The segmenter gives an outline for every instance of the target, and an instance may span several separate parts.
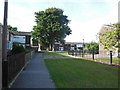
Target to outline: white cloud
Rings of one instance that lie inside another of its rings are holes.
[[[82,42],[82,39],[85,39],[85,42],[89,42],[93,40],[94,41],[96,41],[96,34],[99,32],[101,25],[102,27],[101,23],[97,22],[99,23],[96,23],[96,20],[92,20],[94,21],[91,21],[83,23],[79,22],[75,22],[71,23],[70,28],[71,26],[72,34],[73,35],[67,36],[66,41],[73,41],[78,42],[76,41],[81,42]]]
[[[83,37],[85,40],[85,42],[96,41],[98,41],[96,36],[97,34],[100,30],[103,24],[104,25],[105,24],[116,23],[118,18],[117,19],[118,13],[117,15],[117,10],[114,10],[117,8],[114,8],[108,16],[106,16],[99,18],[94,19],[90,21],[85,22],[71,21],[71,24],[69,25],[72,31],[72,35],[67,36],[66,41],[73,41],[78,42],[76,41],[81,42],[82,42]]]
[[[111,4],[109,5],[111,5],[111,9],[110,13],[109,13],[105,16],[103,16],[99,18],[95,18],[89,21],[85,22],[71,21],[71,25],[70,26],[73,31],[72,30],[72,35],[67,36],[66,41],[73,41],[78,42],[76,41],[81,42],[82,42],[83,37],[85,40],[85,42],[89,42],[93,40],[93,41],[97,41],[96,35],[100,30],[103,24],[105,24],[116,23],[118,20],[118,0],[117,0]],[[106,2],[109,0],[105,0]],[[89,14],[87,11],[88,15],[89,17]],[[91,15],[92,17],[92,14]]]
[[[18,31],[31,31],[34,24],[34,11],[33,10],[26,7],[24,7],[13,5],[9,5],[8,18],[8,24],[18,28]]]

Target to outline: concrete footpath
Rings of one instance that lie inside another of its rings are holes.
[[[25,70],[23,70],[16,80],[14,84],[13,84],[11,88],[55,88],[55,86],[52,80],[51,79],[51,78],[45,65],[44,60],[41,53],[37,53],[31,61],[30,61]]]

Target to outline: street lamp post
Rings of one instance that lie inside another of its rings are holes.
[[[8,88],[8,67],[7,54],[7,23],[8,9],[8,0],[5,0],[4,3],[4,16],[3,25],[2,38],[2,88]]]
[[[83,48],[82,53],[82,57],[84,57],[84,38],[83,40]]]

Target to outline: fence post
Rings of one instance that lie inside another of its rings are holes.
[[[112,51],[110,51],[110,64],[112,64]]]
[[[75,56],[75,51],[73,49],[73,56]]]
[[[75,56],[77,56],[77,49],[75,52]]]
[[[84,57],[84,50],[82,50],[82,57]]]
[[[71,55],[69,53],[69,49],[68,51],[68,55]]]
[[[74,56],[74,51],[72,49],[72,56]]]
[[[94,61],[94,48],[92,51],[92,57]]]
[[[80,55],[80,49],[78,52],[78,55]]]

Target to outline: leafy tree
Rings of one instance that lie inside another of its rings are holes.
[[[13,27],[10,25],[8,25],[8,30],[15,31],[17,31],[17,27]]]
[[[46,46],[44,47],[49,47],[51,51],[53,48],[53,46],[55,42],[63,42],[66,36],[71,34],[71,30],[68,25],[68,23],[71,21],[66,18],[69,16],[63,15],[63,10],[62,10],[58,8],[49,8],[44,11],[35,12],[35,16],[36,14],[35,18],[36,24],[33,28],[33,32],[32,33],[34,38],[38,39],[38,40],[40,44]]]
[[[104,49],[111,51],[109,50],[115,50],[115,48],[118,48],[119,44],[118,46],[119,42],[118,44],[119,41],[118,40],[120,39],[119,35],[120,37],[120,30],[119,32],[120,24],[120,23],[117,23],[113,24],[105,25],[104,28],[103,26],[101,32],[97,34],[99,35],[98,39],[99,38],[100,45],[104,47]]]
[[[91,43],[86,43],[85,46],[85,50],[90,51],[92,51],[94,48],[94,50],[97,54],[99,50],[99,44],[95,42],[92,41]]]

